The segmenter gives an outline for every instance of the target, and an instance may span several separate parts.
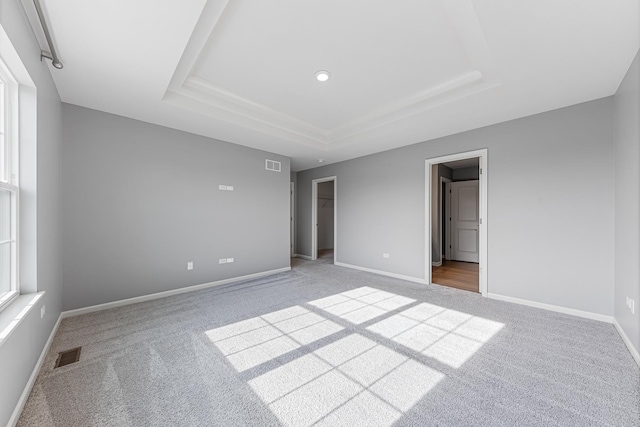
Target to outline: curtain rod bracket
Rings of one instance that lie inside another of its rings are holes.
[[[41,51],[41,62],[43,58],[51,59],[53,66],[57,69],[62,69],[63,65],[58,56],[55,50],[48,27],[44,18],[44,14],[41,7],[39,0],[33,0],[34,5],[49,48],[51,52]]]
[[[41,61],[45,58],[51,60],[54,67],[58,69],[62,69],[63,65],[59,60],[54,58],[50,53],[45,51],[41,51]]]

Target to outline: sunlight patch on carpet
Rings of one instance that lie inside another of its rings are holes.
[[[344,328],[300,306],[294,306],[289,308],[207,331],[206,335],[215,345],[233,366],[240,372],[253,368],[299,348],[338,332]]]
[[[391,425],[431,390],[445,375],[358,334],[352,334],[281,366],[248,382],[251,387],[283,424],[294,426],[307,426],[319,422],[325,425]]]
[[[391,425],[414,406],[444,378],[445,374],[406,353],[397,352],[397,345],[454,368],[459,368],[504,326],[504,324],[425,302],[415,305],[416,300],[370,287],[362,287],[312,301],[306,307],[294,306],[207,331],[207,336],[238,372],[246,371],[285,355],[280,364],[248,380],[249,386],[283,424],[297,426],[318,424],[333,425]],[[340,332],[344,335],[346,328],[336,323],[337,319],[357,326],[369,321],[369,337],[356,333],[333,337],[334,341],[311,348],[304,347]]]
[[[404,346],[455,368],[460,367],[502,328],[504,324],[453,310],[426,303],[422,303],[369,326],[367,330],[373,332]]]
[[[328,313],[341,318],[355,324],[360,324],[376,318],[391,311],[415,302],[415,300],[388,292],[369,287],[362,287],[335,295],[309,302],[310,305],[321,309]]]

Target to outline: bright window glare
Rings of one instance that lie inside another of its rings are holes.
[[[6,168],[8,159],[6,158],[7,154],[6,140],[5,119],[6,115],[5,92],[4,83],[0,79],[0,181],[8,182],[8,178],[6,175]]]
[[[4,295],[10,294],[13,289],[12,284],[12,270],[14,267],[12,256],[13,247],[14,243],[12,239],[12,194],[7,190],[0,188],[0,301]]]

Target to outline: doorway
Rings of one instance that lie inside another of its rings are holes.
[[[320,259],[328,262],[335,263],[337,256],[337,180],[335,176],[312,180],[312,260]]]
[[[427,194],[427,228],[426,249],[427,258],[425,275],[427,282],[480,293],[486,296],[487,292],[486,272],[487,234],[486,171],[487,149],[426,160]]]

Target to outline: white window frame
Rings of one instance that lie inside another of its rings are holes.
[[[17,82],[0,57],[0,78],[2,82],[4,95],[0,99],[4,104],[4,116],[0,120],[0,138],[4,138],[5,162],[5,176],[0,176],[0,188],[11,193],[11,226],[10,239],[0,242],[0,245],[6,244],[11,245],[11,289],[9,293],[0,296],[0,311],[9,305],[20,293],[19,268],[19,198],[20,194],[19,187],[19,175],[18,171],[19,161],[19,137],[18,133],[19,123],[19,88]]]

